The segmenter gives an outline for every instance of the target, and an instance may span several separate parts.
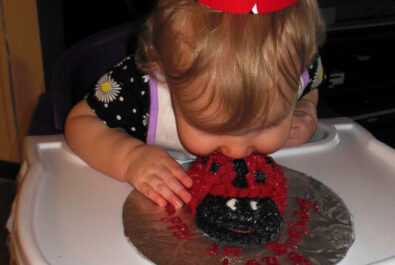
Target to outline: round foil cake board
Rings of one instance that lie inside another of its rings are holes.
[[[276,242],[254,247],[249,249],[221,244],[212,240],[202,233],[194,224],[194,215],[185,207],[178,210],[166,209],[156,205],[137,191],[133,190],[125,201],[123,209],[123,222],[125,235],[129,241],[142,255],[155,264],[160,265],[195,265],[199,264],[214,265],[307,265],[336,264],[343,259],[354,241],[354,232],[351,214],[340,197],[324,184],[302,173],[287,168],[283,168],[288,184],[288,203],[283,213],[284,221],[282,232]]]

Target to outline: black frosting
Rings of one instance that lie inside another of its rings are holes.
[[[260,245],[275,240],[279,234],[283,223],[283,219],[280,214],[276,205],[270,198],[228,198],[220,196],[216,196],[209,194],[204,199],[198,206],[196,212],[196,223],[198,227],[212,239],[221,243],[227,243],[242,246]]]
[[[235,179],[234,179],[232,185],[238,188],[244,188],[248,187],[248,183],[246,177],[247,172],[248,174],[248,168],[244,159],[233,159],[232,162],[233,162],[234,170],[236,173],[237,174]]]
[[[266,157],[265,159],[266,163],[272,167],[273,169],[274,167],[274,162],[270,157]]]
[[[265,183],[266,179],[266,174],[260,170],[258,170],[254,172],[255,180],[256,178],[256,183],[263,183],[261,184]]]
[[[213,162],[210,168],[210,170],[213,174],[217,173],[220,166],[220,165],[214,162]]]

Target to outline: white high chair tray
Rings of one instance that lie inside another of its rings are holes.
[[[89,167],[69,149],[62,135],[51,136],[27,137],[25,146],[25,150],[28,167],[27,172],[20,185],[14,208],[13,216],[11,248],[14,253],[14,257],[20,265],[34,264],[69,265],[82,264],[91,265],[106,265],[110,264],[125,265],[136,264],[143,265],[152,263],[144,258],[129,244],[124,235],[122,223],[122,209],[124,201],[133,188],[128,184],[119,182],[104,175]],[[355,241],[347,255],[339,264],[344,265],[363,265],[372,264],[395,265],[395,150],[378,141],[360,126],[347,118],[320,120],[319,130],[311,142],[297,148],[289,149],[285,148],[273,154],[278,163],[285,166],[310,175],[324,183],[341,197],[353,215],[355,230]]]

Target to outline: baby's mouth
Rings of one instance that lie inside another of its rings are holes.
[[[236,233],[243,234],[249,234],[254,232],[256,230],[254,229],[243,230],[232,228],[233,227],[229,227],[228,230],[229,230]]]

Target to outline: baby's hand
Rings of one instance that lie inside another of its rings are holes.
[[[192,197],[187,191],[185,187],[192,187],[192,180],[186,173],[181,166],[162,149],[156,146],[142,144],[134,149],[130,157],[129,164],[127,169],[125,178],[138,190],[151,200],[163,207],[169,202],[176,208],[181,208],[183,203],[182,202],[188,203]]]
[[[290,132],[287,140],[285,146],[291,147],[294,146],[298,146],[308,141],[314,134],[317,128],[317,119],[315,115],[301,111],[295,111],[292,118],[292,123]]]

